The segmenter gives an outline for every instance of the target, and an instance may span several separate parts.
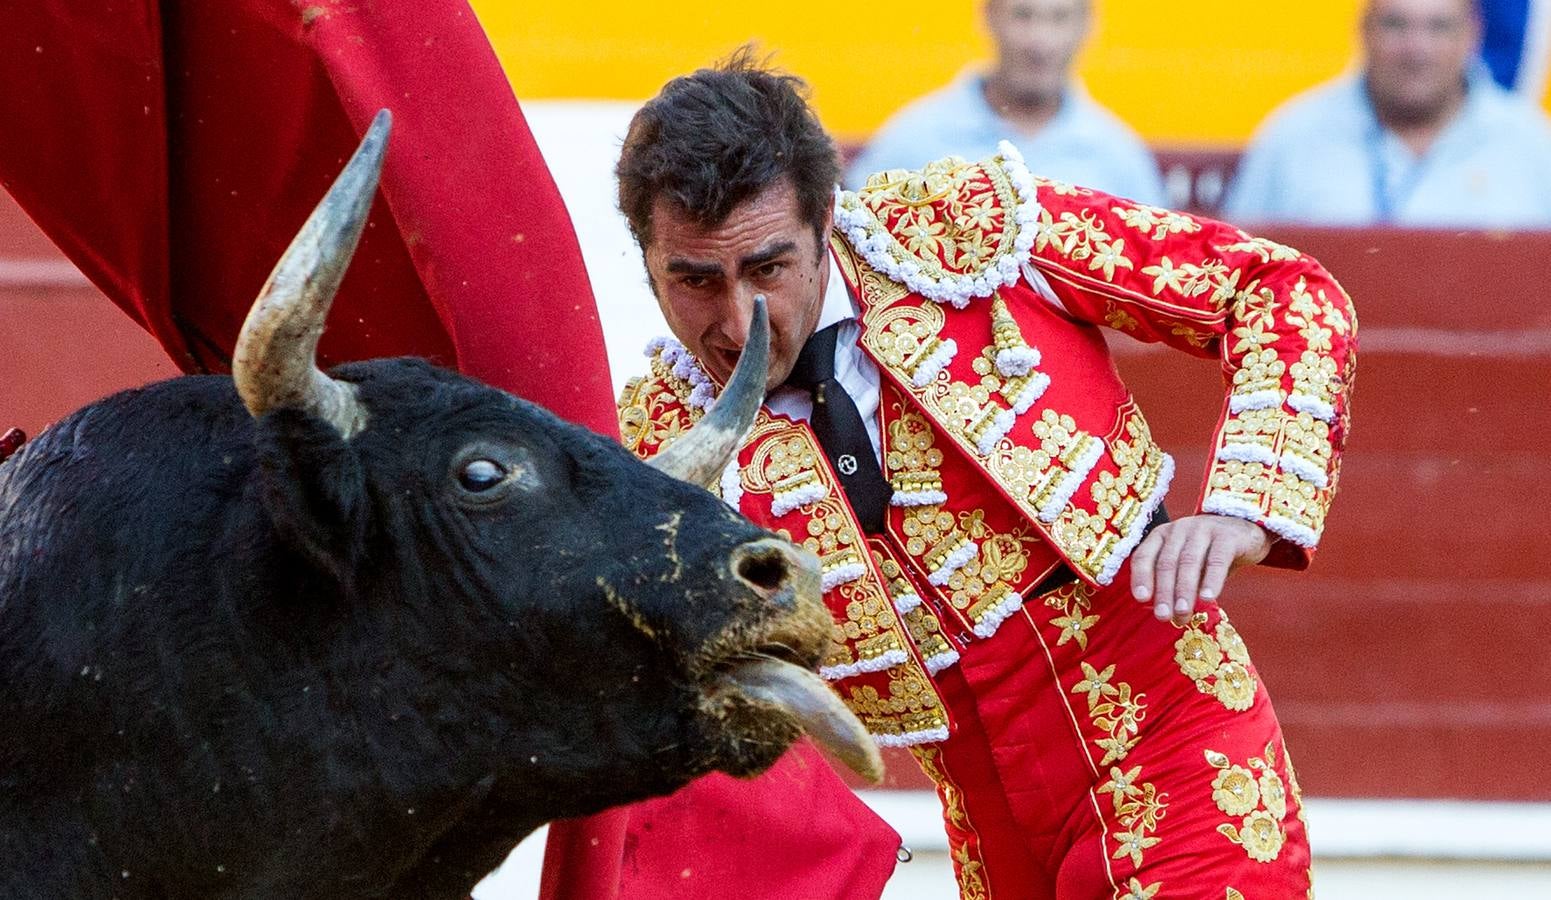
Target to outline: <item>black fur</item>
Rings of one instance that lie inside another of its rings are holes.
[[[0,467],[0,898],[233,898],[462,897],[540,823],[670,791],[712,767],[747,773],[770,763],[778,749],[738,747],[697,708],[703,648],[720,634],[771,614],[728,573],[729,550],[765,536],[710,495],[645,468],[619,447],[508,395],[412,359],[345,365],[334,376],[357,384],[371,415],[367,430],[347,442],[325,424],[291,411],[251,420],[226,377],[187,377],[112,396],[60,422]],[[525,468],[500,503],[464,506],[456,470],[471,453]]]

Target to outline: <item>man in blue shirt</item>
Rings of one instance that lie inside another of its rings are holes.
[[[1149,204],[1162,204],[1165,198],[1156,163],[1137,134],[1087,95],[1070,77],[1075,57],[1091,29],[1091,0],[986,0],[986,22],[996,48],[996,63],[987,74],[968,73],[957,81],[910,104],[886,122],[848,171],[847,184],[859,188],[870,174],[892,168],[916,168],[949,154],[979,160],[995,154],[999,140],[1011,140],[1035,174],[1090,187]]]
[[[1551,228],[1551,128],[1542,112],[1501,90],[1478,60],[1482,24],[1473,0],[1370,0],[1361,25],[1366,58],[1361,72],[1320,87],[1288,102],[1268,119],[1247,149],[1223,214],[1234,221],[1279,221],[1317,224],[1484,228]]]

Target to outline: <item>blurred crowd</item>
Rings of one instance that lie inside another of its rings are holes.
[[[906,105],[885,123],[851,163],[847,186],[859,187],[872,172],[915,167],[949,154],[974,159],[992,154],[1001,139],[1012,140],[1036,174],[1158,205],[1205,206],[1236,222],[1368,226],[1551,229],[1551,125],[1541,107],[1551,0],[1365,0],[1359,27],[1361,52],[1346,74],[1286,101],[1265,119],[1241,156],[1208,175],[1219,180],[1204,191],[1171,175],[1167,190],[1156,157],[1135,131],[1086,93],[1074,73],[1075,62],[1094,25],[1093,0],[985,0],[982,13],[996,53],[989,65],[968,70],[951,83]]]

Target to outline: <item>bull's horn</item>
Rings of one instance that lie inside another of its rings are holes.
[[[863,725],[819,675],[790,663],[772,657],[739,663],[723,676],[724,682],[750,699],[776,708],[799,725],[809,735],[836,755],[847,767],[873,784],[881,783],[884,767],[878,747]]]
[[[246,407],[255,418],[277,408],[301,409],[333,425],[347,439],[366,428],[367,414],[354,385],[333,380],[317,368],[316,353],[328,311],[362,233],[375,193],[391,126],[391,115],[385,108],[376,114],[357,151],[281,257],[246,318],[233,355],[233,380]]]
[[[753,316],[747,340],[730,380],[710,411],[689,431],[650,461],[652,467],[681,480],[702,486],[715,484],[740,445],[763,401],[768,373],[769,333],[765,297],[761,295],[755,297]]]

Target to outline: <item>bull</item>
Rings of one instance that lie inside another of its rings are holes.
[[[721,471],[761,401],[768,336],[761,306],[746,354],[716,407],[652,469],[618,447],[511,395],[414,359],[371,360],[320,372],[314,359],[325,316],[371,206],[390,125],[386,110],[276,267],[242,328],[230,377],[189,376],[110,396],[60,421],[0,467],[0,898],[462,898],[540,823],[669,792],[712,769],[745,776],[765,769],[806,729],[861,772],[878,774],[877,750],[813,671],[832,636],[813,557],[747,522],[701,488]]]

